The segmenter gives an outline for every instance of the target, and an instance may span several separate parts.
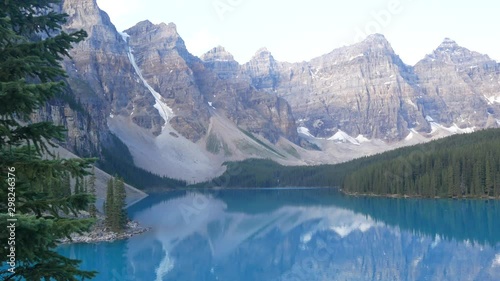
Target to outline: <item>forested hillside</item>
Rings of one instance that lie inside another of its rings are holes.
[[[203,186],[241,187],[309,186],[334,187],[341,187],[346,193],[432,197],[500,197],[500,129],[491,129],[470,134],[454,136],[419,145],[399,149],[369,157],[362,158],[336,165],[305,166],[285,167],[268,160],[251,160],[227,163],[228,169],[225,174],[209,183],[204,183]]]
[[[494,129],[478,132],[473,134],[456,136],[401,150],[401,154],[397,157],[378,161],[350,173],[346,177],[342,185],[343,190],[350,193],[371,193],[383,195],[401,195],[431,197],[500,197],[500,130]]]

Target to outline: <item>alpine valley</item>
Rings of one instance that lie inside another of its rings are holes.
[[[219,176],[225,169],[224,162],[256,158],[267,158],[285,165],[308,165],[342,162],[359,157],[455,134],[500,126],[500,64],[485,55],[466,49],[449,38],[414,66],[407,65],[400,58],[383,35],[375,34],[354,45],[341,48],[306,62],[292,63],[276,61],[266,48],[259,49],[251,60],[241,65],[222,46],[216,46],[200,57],[190,54],[174,23],[157,25],[145,20],[122,32],[117,31],[107,14],[98,7],[95,0],[65,0],[57,9],[70,15],[65,27],[68,31],[83,29],[88,32],[88,38],[74,47],[63,64],[68,74],[68,91],[33,114],[33,121],[51,121],[67,127],[67,141],[61,145],[81,157],[94,156],[104,159],[118,147],[126,147],[135,166],[155,174],[190,182],[199,182]]]

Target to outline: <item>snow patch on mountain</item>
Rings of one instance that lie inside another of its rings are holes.
[[[364,56],[363,52],[362,54],[359,54],[355,56],[350,57],[349,60],[350,61],[351,61],[357,58],[362,57]]]
[[[476,127],[472,127],[462,128],[458,127],[455,123],[450,127],[446,127],[438,123],[434,122],[430,122],[431,128],[432,129],[431,134],[435,132],[439,129],[441,129],[453,134],[471,133],[475,131]]]
[[[330,140],[337,142],[348,143],[348,142],[356,145],[360,145],[360,143],[354,138],[350,136],[346,133],[341,130],[337,130],[339,131],[331,137],[327,139]]]
[[[297,130],[298,133],[313,138],[315,138],[310,132],[308,128],[306,127],[298,127]]]
[[[173,111],[163,100],[160,94],[153,89],[142,75],[142,73],[140,69],[136,63],[132,48],[130,46],[128,49],[128,57],[136,73],[142,81],[143,83],[153,96],[155,98],[155,102],[154,106],[158,111],[160,115],[164,120],[165,124],[162,129],[163,131],[170,118],[174,117]],[[126,39],[122,34],[122,38]]]
[[[355,138],[357,142],[362,143],[366,142],[370,142],[370,139],[367,138],[360,134],[361,135],[359,135]]]
[[[413,139],[414,135],[414,134],[411,130],[410,133],[405,137],[405,141],[409,141],[409,140]]]
[[[120,35],[125,42],[128,42],[128,38],[131,36],[125,32],[119,32]]]
[[[491,97],[483,96],[487,99],[488,103],[489,104],[500,103],[500,96],[489,96]]]

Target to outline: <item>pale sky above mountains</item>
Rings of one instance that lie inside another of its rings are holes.
[[[495,60],[500,61],[500,51],[499,20],[500,2],[493,0],[462,1],[444,0],[314,0],[307,1],[274,0],[97,0],[100,8],[107,12],[118,30],[122,31],[147,18],[155,24],[162,22],[174,22],[181,37],[185,40],[188,50],[195,55],[199,56],[217,45],[221,45],[234,56],[240,64],[247,62],[259,48],[264,47],[271,51],[276,60],[294,62],[311,59],[329,52],[336,48],[358,42],[373,33],[383,33],[405,63],[412,65],[436,48],[447,37],[456,40],[458,44],[471,50],[487,54]]]

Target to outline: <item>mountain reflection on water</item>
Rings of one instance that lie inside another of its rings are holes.
[[[143,225],[152,227],[152,231],[128,240],[109,243],[68,245],[60,247],[59,251],[67,256],[84,260],[82,267],[101,272],[95,280],[332,280],[500,280],[500,225],[497,217],[500,213],[500,202],[477,200],[437,200],[362,198],[346,197],[334,190],[322,189],[275,189],[271,190],[230,190],[199,193],[183,191],[152,195],[130,208],[129,215]]]

